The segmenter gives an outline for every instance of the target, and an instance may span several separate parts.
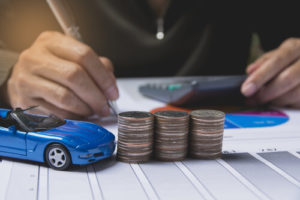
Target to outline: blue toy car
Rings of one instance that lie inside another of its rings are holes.
[[[0,109],[0,156],[10,157],[48,163],[49,168],[50,167],[57,170],[67,170],[72,164],[77,165],[81,165],[90,164],[111,156],[115,149],[115,136],[110,132],[98,125],[92,123],[86,122],[61,119],[53,115],[48,116],[28,114],[24,110],[18,108],[14,110]]]

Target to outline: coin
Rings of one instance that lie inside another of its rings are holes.
[[[153,150],[154,125],[154,117],[151,113],[147,112],[133,111],[128,112],[123,112],[118,115],[118,140],[117,159],[124,162],[131,163],[140,163],[148,161],[151,159]]]
[[[186,157],[188,148],[189,123],[189,114],[185,112],[181,111],[175,111],[167,110],[165,111],[159,111],[154,113],[155,119],[155,130],[154,149],[154,153],[155,157],[159,160],[166,161],[177,161],[182,160]]]
[[[192,157],[196,158],[207,159],[213,159],[221,157],[222,153],[222,147],[224,127],[225,113],[215,110],[195,110],[190,113],[191,119],[191,127],[189,147],[189,153]]]
[[[192,118],[201,119],[205,121],[212,122],[221,120],[222,121],[224,119],[225,115],[225,113],[221,111],[213,110],[206,110],[202,109],[204,110],[195,110],[190,113],[190,114]]]

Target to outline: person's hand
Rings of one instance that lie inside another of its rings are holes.
[[[6,89],[7,97],[7,103],[14,108],[19,107],[24,108],[35,105],[38,105],[39,112],[46,114],[52,113],[64,118],[79,118],[97,114],[101,116],[105,116],[109,114],[109,108],[107,104],[107,100],[116,100],[119,94],[116,84],[116,80],[113,74],[113,66],[109,59],[102,57],[98,57],[94,51],[86,45],[72,38],[57,32],[43,32],[37,39],[31,47],[21,53],[17,62],[13,69],[12,73],[8,80]]]
[[[300,108],[300,38],[290,38],[283,42],[278,48],[263,55],[253,63],[247,67],[247,71],[248,77],[241,87],[241,91],[246,97],[250,97],[248,101],[252,104],[264,104],[268,103],[275,106],[286,106]]]

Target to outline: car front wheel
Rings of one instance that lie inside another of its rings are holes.
[[[71,160],[70,155],[68,151],[63,145],[59,144],[52,144],[48,146],[45,153],[45,159],[48,166],[56,170],[65,170],[69,168],[71,164]]]

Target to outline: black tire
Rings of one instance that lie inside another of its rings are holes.
[[[56,170],[64,170],[68,169],[71,165],[72,164],[70,155],[68,151],[63,145],[59,144],[51,144],[46,148],[45,155],[45,160],[48,166]]]

